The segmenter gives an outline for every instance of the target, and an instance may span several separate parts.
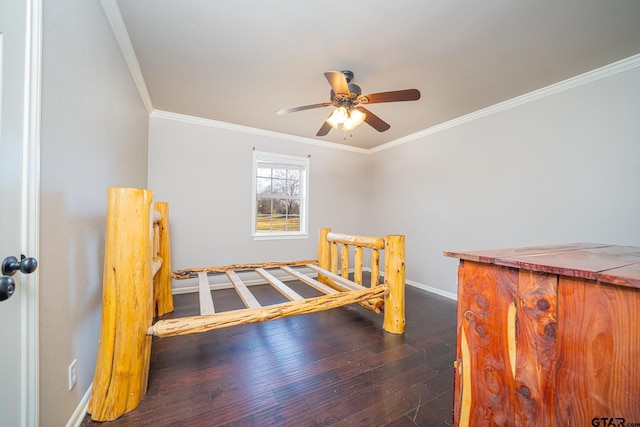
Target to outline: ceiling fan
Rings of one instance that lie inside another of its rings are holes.
[[[355,74],[350,70],[324,72],[324,75],[331,86],[330,101],[326,102],[296,107],[282,109],[277,112],[278,115],[286,114],[305,110],[330,106],[336,107],[317,132],[316,136],[326,136],[331,129],[340,127],[345,131],[353,129],[364,121],[379,132],[383,132],[389,129],[390,125],[361,105],[366,104],[402,101],[412,101],[420,99],[420,92],[416,89],[410,89],[375,93],[362,95],[360,87],[352,82]]]

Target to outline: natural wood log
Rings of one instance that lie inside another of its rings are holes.
[[[199,292],[200,314],[203,315],[214,314],[215,310],[213,301],[209,282],[207,273],[202,272],[198,274],[199,288]]]
[[[379,270],[379,263],[380,255],[378,250],[373,250],[372,253],[371,278],[371,287],[378,286],[379,284],[380,275]]]
[[[296,300],[300,300],[304,299],[304,298],[267,271],[263,269],[256,269],[255,271],[278,291],[284,296],[291,301]]]
[[[354,279],[353,281],[357,284],[362,285],[363,263],[363,248],[357,245],[354,252]]]
[[[152,235],[151,205],[153,194],[150,190],[123,188],[109,188],[108,193],[108,203],[106,219],[106,234],[102,310],[102,319],[94,378],[88,410],[93,420],[102,421],[114,420],[121,415],[136,408],[146,393],[151,345],[151,340],[146,331],[153,321],[153,296],[151,271],[152,251]]]
[[[318,264],[322,269],[326,270],[330,270],[331,266],[330,255],[330,243],[327,239],[327,235],[332,230],[329,228],[323,228],[319,230],[318,237]],[[321,275],[318,275],[318,281],[325,284],[325,277]]]
[[[332,280],[332,282],[338,285],[338,288],[333,288],[339,291],[344,291],[361,290],[366,288],[362,286],[331,272],[321,268],[315,265],[310,264],[305,266],[319,275],[324,275]]]
[[[314,265],[307,265],[308,269],[318,272],[319,277],[322,273],[326,278],[325,284],[338,291],[345,292],[356,290],[366,289],[366,288],[342,277],[336,274],[334,274],[319,267]],[[384,298],[379,298],[375,299],[371,299],[358,303],[363,307],[378,314],[383,313],[384,302]]]
[[[161,269],[163,261],[163,259],[159,257],[155,257],[157,258],[152,258],[151,265],[151,276],[155,278],[156,273]]]
[[[385,249],[385,239],[380,237],[363,236],[337,233],[332,232],[327,235],[327,239],[331,242],[342,243],[342,244],[365,247],[373,249]]]
[[[169,208],[167,202],[154,202],[154,211],[160,215],[159,221],[157,226],[159,251],[158,252],[158,257],[162,262],[158,271],[154,273],[153,278],[154,312],[155,316],[160,316],[173,311],[174,307],[173,302],[173,296],[171,282],[171,256],[170,245],[169,222]]]
[[[348,279],[349,277],[349,246],[345,244],[343,244],[341,250],[341,273],[342,277]]]
[[[262,306],[258,301],[253,295],[242,281],[235,271],[231,270],[227,270],[226,274],[231,281],[233,285],[243,302],[247,308],[258,308]]]
[[[386,286],[389,290],[389,294],[385,297],[383,327],[385,331],[396,334],[400,334],[404,333],[406,320],[405,319],[405,256],[404,249],[405,238],[401,235],[385,236],[385,276],[384,281]]]
[[[225,273],[230,270],[237,271],[235,272],[242,271],[254,270],[258,268],[270,269],[271,268],[278,268],[282,266],[296,266],[308,264],[317,264],[318,260],[298,260],[294,261],[286,261],[266,262],[256,263],[236,264],[221,266],[216,266],[201,268],[192,268],[173,271],[172,275],[173,279],[180,280],[197,277],[198,273],[205,272],[208,274]]]
[[[355,303],[372,298],[378,298],[384,296],[389,290],[385,287],[381,286],[374,288],[365,288],[364,290],[345,293],[337,293],[299,301],[291,301],[279,304],[253,309],[243,309],[206,316],[197,316],[163,320],[159,321],[147,330],[147,334],[161,337],[165,337],[192,334],[243,324],[268,321],[289,316],[317,312]]]
[[[330,261],[331,259],[330,267],[330,271],[334,273],[338,273],[338,244],[334,242],[333,241],[330,245]]]
[[[282,266],[281,269],[289,274],[294,277],[306,284],[325,294],[332,294],[337,293],[337,291],[293,269],[287,266]]]

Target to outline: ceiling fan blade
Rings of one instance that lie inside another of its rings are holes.
[[[329,72],[325,72],[324,75],[328,81],[336,95],[340,94],[349,96],[350,92],[347,81],[345,76],[342,72],[336,71],[331,71]]]
[[[330,130],[331,130],[332,126],[325,121],[321,127],[318,131],[316,135],[317,136],[323,136],[327,135]]]
[[[407,89],[405,90],[401,90],[368,94],[362,95],[358,97],[358,102],[362,104],[382,103],[386,102],[407,101],[412,101],[420,99],[420,94],[419,90],[415,89]]]
[[[389,129],[390,125],[374,114],[368,110],[363,107],[359,107],[355,108],[366,114],[365,122],[371,126],[379,132],[383,132]]]
[[[321,103],[289,108],[282,109],[277,111],[277,114],[280,115],[296,112],[311,109],[334,105],[330,102],[323,102],[325,103]]]

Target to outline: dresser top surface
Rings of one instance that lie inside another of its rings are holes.
[[[444,251],[444,255],[465,260],[562,275],[581,278],[636,288],[640,289],[640,247],[587,243],[573,243],[569,244],[528,247],[478,250]]]

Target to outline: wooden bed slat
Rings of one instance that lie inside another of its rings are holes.
[[[339,292],[309,277],[287,266],[282,266],[281,269],[304,283],[325,294],[334,294]]]
[[[231,270],[227,270],[225,273],[229,278],[247,308],[260,308],[261,304],[257,300],[242,281],[235,271]]]
[[[198,274],[199,292],[200,310],[200,314],[203,315],[214,314],[215,312],[213,301],[209,284],[208,277],[206,273],[203,272]]]
[[[244,324],[269,321],[285,317],[322,311],[371,299],[383,297],[388,294],[388,288],[381,286],[373,288],[366,288],[362,290],[344,293],[337,292],[330,295],[324,295],[309,299],[304,299],[300,301],[291,301],[254,309],[242,309],[205,316],[195,316],[163,320],[159,321],[147,329],[147,334],[159,337],[164,337],[184,335],[204,332],[212,330]]]
[[[264,269],[258,267],[255,271],[284,296],[291,301],[300,300],[305,299],[270,273]]]

